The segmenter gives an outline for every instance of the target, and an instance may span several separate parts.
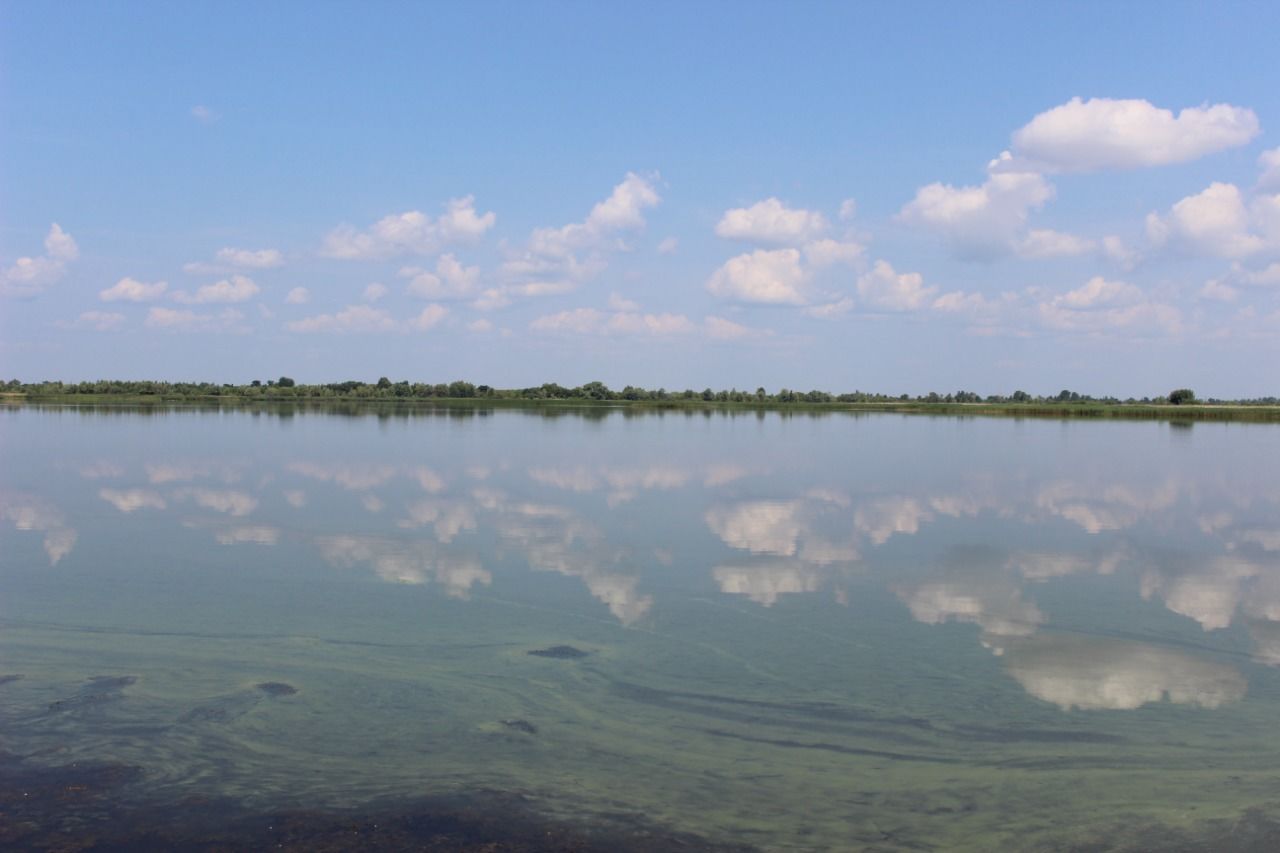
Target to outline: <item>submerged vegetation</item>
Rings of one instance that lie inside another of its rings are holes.
[[[356,380],[317,384],[301,384],[286,375],[272,380],[254,380],[247,384],[114,380],[24,383],[16,379],[0,384],[0,399],[17,402],[80,403],[100,404],[161,402],[252,403],[334,402],[353,403],[412,403],[522,405],[618,405],[672,408],[731,407],[766,408],[820,408],[929,413],[957,413],[1036,417],[1108,417],[1280,421],[1280,399],[1274,396],[1239,400],[1197,399],[1192,389],[1180,388],[1165,395],[1137,398],[1096,397],[1069,390],[1039,396],[1019,389],[1007,395],[983,395],[967,390],[911,396],[858,391],[840,393],[818,390],[738,390],[650,389],[629,385],[619,390],[595,380],[572,388],[553,383],[507,390],[460,380],[447,383],[393,381],[385,376],[372,383]]]

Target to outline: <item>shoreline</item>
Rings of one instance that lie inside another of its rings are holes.
[[[1231,404],[1182,404],[1029,403],[885,402],[737,402],[694,400],[598,400],[586,398],[541,399],[485,397],[391,398],[268,396],[78,394],[39,396],[0,392],[0,404],[12,407],[123,408],[279,409],[286,408],[313,410],[335,409],[398,410],[460,409],[570,410],[625,411],[641,413],[665,412],[821,414],[833,413],[995,417],[1012,419],[1203,421],[1257,423],[1280,423],[1280,406]]]

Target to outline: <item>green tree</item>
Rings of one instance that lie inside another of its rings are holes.
[[[295,380],[286,376],[281,376],[276,383],[278,387],[285,388],[290,388],[295,387]]]
[[[1194,404],[1196,400],[1194,391],[1190,389],[1185,388],[1172,391],[1168,396],[1168,402],[1173,405]]]

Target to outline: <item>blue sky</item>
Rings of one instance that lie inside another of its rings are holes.
[[[1276,395],[1280,345],[1280,64],[1273,46],[1280,15],[1276,4],[756,4],[752,3],[198,4],[0,4],[0,378],[153,378],[246,381],[252,378],[470,380],[508,387],[552,381],[679,387],[789,387],[902,391],[1161,393],[1178,385],[1221,396]]]

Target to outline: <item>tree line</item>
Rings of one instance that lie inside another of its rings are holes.
[[[1018,389],[1007,395],[981,395],[973,391],[935,392],[913,396],[856,391],[840,393],[782,388],[771,393],[761,386],[756,389],[651,389],[630,385],[615,390],[599,380],[572,387],[551,383],[507,390],[461,380],[437,384],[379,378],[376,382],[352,381],[302,385],[286,375],[275,379],[254,380],[246,384],[136,380],[105,380],[74,382],[48,381],[28,384],[15,379],[2,384],[5,392],[33,399],[88,395],[97,397],[216,398],[275,400],[476,400],[634,402],[692,402],[770,405],[791,404],[858,403],[980,404],[1179,405],[1196,403],[1250,405],[1278,405],[1280,398],[1265,397],[1242,400],[1197,399],[1191,389],[1176,389],[1168,394],[1123,399],[1107,396],[1097,397],[1066,389],[1042,396]]]

